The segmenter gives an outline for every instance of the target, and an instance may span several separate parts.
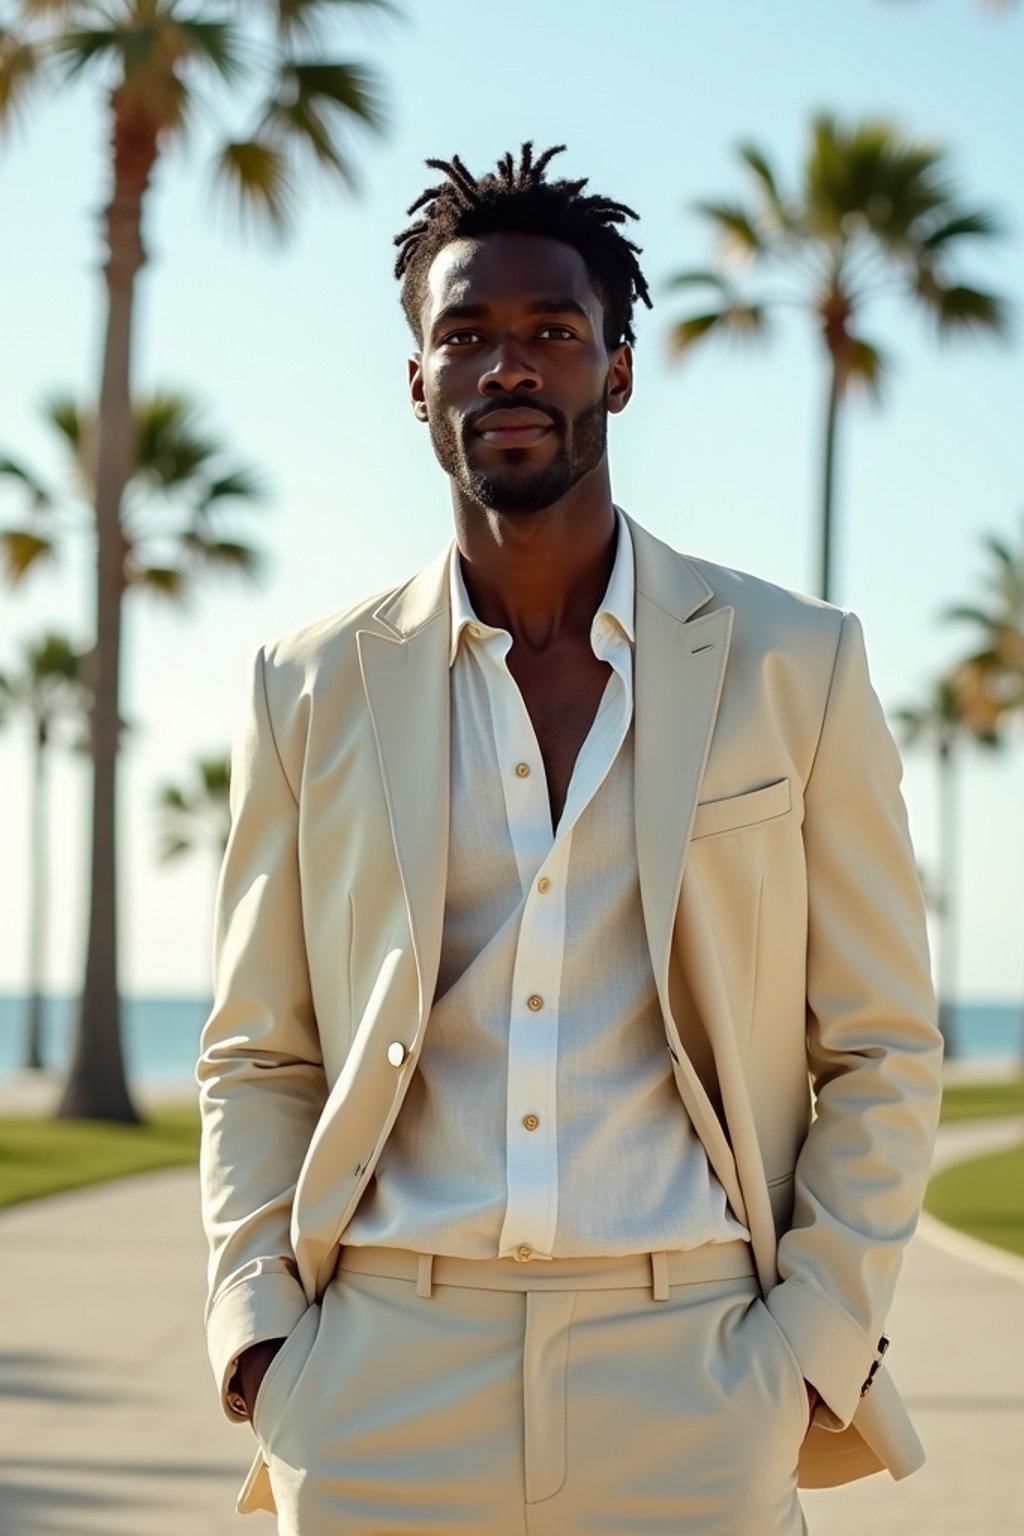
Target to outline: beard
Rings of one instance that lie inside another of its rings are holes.
[[[603,391],[599,398],[570,418],[556,408],[531,398],[491,399],[472,415],[459,418],[443,414],[428,417],[432,443],[439,464],[468,498],[483,508],[498,513],[531,513],[541,511],[557,502],[600,464],[606,452],[607,428],[607,406]],[[470,454],[475,422],[494,410],[519,408],[525,405],[549,415],[559,451],[549,464],[530,469],[529,462],[530,449],[510,449],[503,452],[503,463],[482,467],[472,462]]]

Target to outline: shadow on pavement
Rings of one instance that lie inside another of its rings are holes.
[[[21,1402],[82,1403],[110,1404],[124,1401],[125,1395],[121,1390],[113,1391],[86,1384],[93,1375],[93,1362],[63,1359],[60,1355],[36,1351],[0,1351],[0,1399],[7,1398]]]
[[[116,1512],[122,1519],[138,1510],[138,1536],[145,1536],[154,1515],[180,1511],[183,1529],[196,1518],[195,1488],[208,1483],[240,1481],[237,1463],[136,1462],[113,1459],[52,1459],[0,1461],[0,1528],[5,1536],[65,1536],[73,1530],[91,1533],[108,1530],[107,1519]]]

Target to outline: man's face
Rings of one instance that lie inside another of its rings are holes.
[[[423,348],[421,356],[410,361],[410,383],[415,412],[429,427],[437,459],[467,500],[499,513],[532,513],[556,503],[605,460],[607,412],[624,409],[632,387],[631,351],[625,344],[609,353],[603,338],[603,306],[593,288],[583,258],[572,246],[547,237],[502,233],[453,241],[438,254],[429,271],[422,316]]]

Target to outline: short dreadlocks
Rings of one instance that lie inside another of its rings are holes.
[[[501,232],[532,234],[559,240],[575,248],[582,257],[605,310],[604,341],[609,348],[635,340],[631,322],[636,298],[651,308],[648,286],[636,258],[641,249],[614,227],[639,216],[627,206],[599,195],[582,195],[588,179],[544,181],[544,172],[551,159],[566,148],[561,144],[547,149],[534,161],[532,142],[523,143],[518,168],[510,151],[497,162],[497,171],[475,180],[457,155],[450,160],[428,159],[425,164],[444,173],[447,181],[425,190],[407,210],[409,216],[425,208],[424,216],[394,238],[399,249],[394,276],[402,280],[401,303],[414,334],[422,342],[421,317],[427,271],[439,251],[454,239]]]

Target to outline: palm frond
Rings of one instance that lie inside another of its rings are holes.
[[[767,335],[769,327],[767,311],[763,305],[736,302],[721,309],[686,318],[676,323],[669,333],[669,354],[678,357],[691,350],[694,345],[712,332],[717,331],[741,339],[760,339]]]
[[[929,268],[919,271],[915,286],[916,294],[935,319],[940,335],[965,334],[987,334],[1007,339],[1011,331],[1011,308],[1005,301],[996,295],[961,284],[946,284]]]
[[[158,804],[163,809],[187,814],[190,807],[183,792],[178,786],[169,784],[161,787],[158,793]]]
[[[157,130],[176,132],[183,127],[191,97],[187,83],[178,70],[182,62],[197,52],[202,58],[204,39],[216,50],[216,45],[204,31],[204,24],[195,23],[195,38],[189,36],[188,27],[165,0],[134,0],[117,12],[97,5],[95,18],[89,13],[89,25],[65,29],[52,40],[51,48],[62,65],[66,80],[73,80],[93,67],[114,62],[120,76],[114,92],[115,112],[129,114]],[[110,25],[96,25],[102,19]]]
[[[179,835],[167,834],[161,839],[158,855],[161,862],[170,862],[192,851],[192,843]]]
[[[53,541],[24,529],[8,529],[0,531],[0,567],[8,584],[17,585],[42,561],[55,558],[56,547]]]
[[[40,480],[22,465],[6,456],[0,456],[0,479],[7,478],[15,480],[27,494],[32,511],[41,511],[50,509],[54,503],[53,497]]]
[[[216,441],[198,431],[198,407],[183,394],[165,389],[139,399],[134,407],[136,437],[134,478],[165,492],[192,482],[200,469],[217,454]]]
[[[88,0],[18,0],[20,12],[26,19],[56,19],[63,20],[74,19],[75,13],[87,9]]]
[[[181,53],[198,62],[208,64],[227,84],[234,84],[244,77],[246,69],[237,23],[224,20],[202,20],[175,18],[174,27],[182,42]]]
[[[670,355],[678,357],[688,352],[721,323],[723,311],[713,311],[689,317],[675,323],[670,330],[668,338]]]
[[[317,37],[322,21],[327,20],[330,14],[342,11],[376,11],[396,17],[401,14],[397,7],[389,0],[274,0],[278,35],[284,39]]]
[[[21,38],[12,31],[0,28],[0,132],[12,124],[45,74],[44,58],[39,45]]]
[[[963,237],[998,237],[1005,232],[1004,225],[994,213],[983,209],[969,212],[959,213],[947,218],[921,238],[921,245],[925,250],[934,252]]]
[[[80,679],[83,655],[66,634],[51,630],[25,648],[25,658],[28,669],[36,679],[53,677],[76,682]]]
[[[281,147],[264,138],[226,143],[214,159],[214,174],[216,182],[232,195],[242,217],[251,216],[267,225],[277,237],[283,236],[291,226],[293,214],[293,186],[285,153]]]
[[[200,760],[198,766],[204,792],[208,799],[219,801],[226,800],[230,785],[230,757],[222,756],[217,758]]]
[[[950,606],[942,610],[941,616],[945,621],[973,623],[984,629],[991,625],[991,616],[981,608],[970,605],[959,604]]]
[[[878,347],[862,338],[851,337],[847,349],[844,353],[841,368],[841,385],[845,387],[852,385],[862,387],[867,395],[877,403],[881,400],[883,383],[890,369],[889,359]]]
[[[938,145],[909,138],[893,122],[878,118],[867,119],[848,128],[841,127],[831,114],[819,114],[813,122],[811,151],[804,174],[809,226],[821,237],[846,239],[863,228],[885,245],[897,249],[906,244],[918,224],[949,205],[952,191],[945,174],[945,153]]]
[[[982,543],[993,557],[998,566],[1003,567],[1004,571],[1014,571],[1018,559],[1005,539],[997,535],[989,533],[983,536]]]
[[[105,27],[94,26],[68,29],[56,37],[52,44],[53,53],[62,64],[65,79],[71,82],[94,65],[119,56],[121,52],[122,32],[117,25]]]
[[[754,221],[747,211],[738,205],[715,201],[701,201],[696,204],[696,209],[715,225],[724,250],[727,255],[736,255],[747,258],[760,254],[764,248],[764,243]]]
[[[153,565],[145,566],[132,566],[125,576],[129,586],[142,589],[173,602],[183,602],[188,595],[191,583],[187,573],[179,568]]]
[[[253,471],[241,467],[222,475],[212,481],[197,509],[200,513],[204,513],[215,504],[228,499],[238,499],[254,503],[265,501],[269,494],[266,483]]]
[[[665,285],[668,290],[687,287],[700,286],[712,287],[722,295],[729,291],[729,285],[722,275],[709,269],[690,269],[673,274],[667,280]]]
[[[194,531],[184,536],[183,541],[197,563],[212,568],[220,568],[232,571],[251,581],[258,581],[263,576],[266,566],[265,556],[258,549],[239,541],[210,539]]]
[[[749,142],[743,142],[738,147],[738,152],[741,158],[753,173],[767,208],[773,221],[782,229],[787,231],[793,228],[792,216],[779,191],[775,177],[766,158],[757,146]]]
[[[355,176],[340,133],[342,126],[351,122],[375,132],[382,132],[384,119],[379,89],[374,75],[359,66],[342,63],[298,63],[286,61],[282,64],[277,88],[264,113],[259,132],[273,134],[281,146],[311,153],[319,164],[335,174],[353,191],[356,186]]]
[[[975,721],[980,729],[987,728],[987,722],[981,722],[979,706],[973,718],[970,713],[965,679],[957,667],[934,682],[919,702],[893,711],[892,717],[899,727],[903,743],[909,748],[930,740],[941,750],[949,750],[958,738],[975,734]]]
[[[49,423],[65,441],[77,457],[81,450],[83,434],[83,419],[80,407],[70,392],[63,391],[49,395],[43,403],[43,414]]]
[[[987,745],[1001,745],[1001,731],[1010,713],[1018,707],[1021,700],[1021,679],[1014,676],[1004,665],[1001,658],[988,651],[967,658],[954,666],[950,675],[956,692],[961,716],[978,741]]]

